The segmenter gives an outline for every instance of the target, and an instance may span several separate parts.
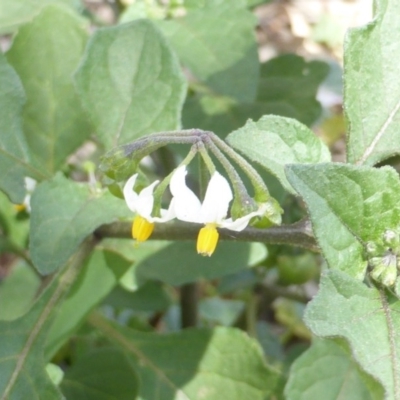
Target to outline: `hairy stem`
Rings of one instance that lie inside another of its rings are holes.
[[[220,240],[232,241],[255,242],[259,242],[269,244],[283,244],[308,249],[314,251],[319,251],[318,246],[313,236],[312,231],[311,224],[308,220],[304,220],[291,225],[285,225],[263,229],[259,229],[248,227],[244,230],[240,232],[236,232],[225,229],[220,229]],[[198,235],[199,225],[190,223],[170,222],[172,223],[157,224],[150,240],[196,240]],[[98,228],[95,232],[96,236],[103,238],[107,237],[118,238],[131,238],[131,222],[115,222],[115,223],[104,225]]]

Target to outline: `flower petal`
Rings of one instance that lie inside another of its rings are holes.
[[[197,223],[201,222],[200,216],[201,202],[191,189],[187,187],[185,178],[187,173],[186,166],[183,165],[177,168],[171,178],[170,185],[170,190],[173,196],[173,206],[176,217],[180,220],[188,222],[193,222]]]
[[[232,220],[232,218],[229,218],[225,220],[218,224],[219,227],[224,228],[235,231],[241,231],[245,229],[252,218],[254,217],[263,215],[265,212],[266,208],[263,204],[259,209],[246,215],[235,220]]]
[[[176,199],[172,198],[168,209],[161,209],[160,211],[161,217],[152,217],[152,221],[161,223],[169,221],[175,218],[176,218],[175,205],[175,200]]]
[[[208,185],[203,203],[201,209],[201,222],[206,223],[215,223],[219,224],[227,216],[230,201],[233,199],[232,191],[228,182],[222,175],[217,172],[214,172]]]
[[[37,183],[35,179],[29,177],[25,177],[24,180],[25,184],[25,188],[28,193],[32,193],[33,192],[35,188]]]
[[[154,203],[154,195],[153,197],[154,187],[159,183],[158,179],[151,184],[143,189],[141,191],[138,196],[136,203],[136,212],[141,216],[145,218],[149,221],[152,219],[151,214],[153,209]]]
[[[132,212],[136,212],[136,206],[138,198],[138,194],[135,192],[133,190],[138,174],[135,174],[131,177],[130,177],[124,186],[123,191],[124,197],[128,207]]]

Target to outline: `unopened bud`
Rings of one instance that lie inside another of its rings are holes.
[[[399,248],[400,242],[399,234],[396,232],[392,230],[386,230],[383,235],[383,240],[386,245],[393,250],[397,250]]]

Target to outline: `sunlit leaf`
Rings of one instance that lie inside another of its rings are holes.
[[[127,208],[123,201],[113,196],[108,192],[100,193],[86,184],[80,184],[67,179],[59,174],[53,180],[42,183],[35,191],[31,201],[32,211],[31,216],[30,249],[32,259],[39,271],[44,274],[48,274],[64,264],[75,251],[81,242],[100,225],[114,221],[119,217],[129,216],[131,212]]]
[[[50,4],[62,4],[70,6],[78,6],[80,1],[81,0],[0,0],[0,34],[10,33],[16,30],[21,25],[31,20],[34,16],[38,14],[43,7]]]
[[[345,41],[345,80],[345,97],[344,108],[349,122],[348,125],[349,129],[347,155],[350,163],[373,165],[400,152],[400,132],[398,128],[400,120],[400,68],[396,55],[400,53],[400,36],[399,21],[397,17],[399,6],[398,1],[380,0],[376,2],[375,17],[374,21],[364,26],[350,30]]]
[[[278,178],[281,184],[291,193],[296,193],[286,178],[284,169],[286,164],[312,164],[330,161],[330,151],[317,136],[305,126],[295,120],[276,116],[265,116],[256,122],[249,120],[245,126],[231,133],[227,138],[228,143],[233,147],[253,161],[261,165]]]
[[[27,97],[23,112],[23,126],[31,157],[35,165],[53,174],[65,163],[67,156],[77,149],[90,135],[91,130],[86,118],[83,113],[73,87],[72,74],[77,67],[86,43],[87,35],[83,21],[67,9],[57,6],[50,6],[43,9],[41,13],[29,23],[20,28],[7,55],[7,59],[16,70],[20,77]]]
[[[351,275],[363,279],[366,266],[364,255],[364,247],[367,241],[379,241],[386,229],[396,229],[400,224],[400,183],[397,172],[388,166],[378,169],[367,167],[358,167],[342,164],[321,164],[319,165],[293,165],[287,167],[287,177],[292,185],[302,197],[308,208],[314,232],[323,253],[330,267],[339,269]]]
[[[186,400],[204,398],[211,400],[221,400],[221,392],[225,397],[233,400],[254,399],[263,400],[274,391],[278,376],[276,372],[265,364],[261,349],[257,344],[244,333],[238,330],[230,328],[217,328],[213,330],[187,330],[179,333],[162,335],[151,333],[142,333],[112,323],[97,315],[90,317],[89,322],[98,329],[111,341],[122,348],[135,364],[139,378],[142,383],[139,394],[143,398],[158,400],[177,398]]]
[[[306,312],[305,321],[315,335],[323,337],[341,337],[347,340],[350,346],[352,355],[364,371],[376,378],[384,386],[386,398],[395,399],[399,397],[400,372],[397,366],[400,347],[400,302],[387,292],[381,291],[376,288],[369,288],[363,283],[350,277],[342,272],[333,270],[323,276],[319,293],[310,304]]]
[[[0,175],[0,189],[4,191],[11,199],[15,203],[22,202],[25,193],[24,182],[24,176],[44,177],[41,172],[32,167],[27,143],[23,133],[22,124],[22,112],[25,101],[25,94],[20,80],[14,69],[6,62],[5,58],[0,51],[0,169],[2,172]]]
[[[180,113],[186,89],[186,84],[177,60],[163,37],[149,20],[139,20],[115,27],[106,28],[96,31],[91,38],[84,58],[75,76],[77,88],[83,104],[96,128],[96,133],[106,148],[130,141],[149,133],[176,129],[180,124]]]
[[[344,346],[333,340],[320,340],[314,342],[311,347],[298,358],[292,365],[288,382],[285,388],[285,399],[290,400],[303,400],[314,399],[335,400],[339,398],[344,398],[350,400],[380,400],[384,398],[384,395],[382,386],[362,370],[352,357],[351,353]]]
[[[257,48],[254,33],[255,20],[254,15],[244,8],[233,6],[227,2],[221,2],[218,5],[190,10],[186,16],[172,20],[162,21],[158,23],[163,32],[172,44],[183,64],[201,81],[207,84],[217,93],[230,96],[241,102],[248,102],[255,99],[258,81],[259,67]]]

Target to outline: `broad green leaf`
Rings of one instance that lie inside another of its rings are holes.
[[[293,364],[290,371],[289,379],[285,388],[285,399],[290,400],[304,400],[315,399],[334,400],[338,399],[355,400],[380,400],[384,398],[383,388],[372,378],[364,372],[352,358],[351,353],[343,346],[336,341],[332,340],[320,340],[314,342],[311,347],[298,358]]]
[[[379,241],[386,229],[396,229],[400,223],[400,183],[397,172],[389,166],[378,169],[367,167],[359,167],[343,164],[321,164],[319,165],[292,165],[287,167],[287,178],[306,203],[313,226],[314,233],[325,257],[330,267],[342,270],[355,277],[363,279],[366,266],[363,256],[364,246],[367,241]]]
[[[0,0],[0,34],[10,33],[16,30],[21,25],[27,22],[40,12],[41,9],[47,5],[52,4],[63,4],[71,6],[79,6],[79,0]]]
[[[48,330],[53,319],[54,313],[71,284],[79,273],[82,261],[94,245],[94,240],[84,242],[75,256],[71,260],[50,283],[28,313],[21,317],[12,321],[0,321],[0,379],[0,400],[15,400],[28,399],[39,400],[46,399],[57,400],[62,398],[61,394],[53,384],[46,371],[43,355],[43,350]]]
[[[104,301],[104,304],[110,305],[117,309],[131,309],[137,311],[151,312],[160,311],[164,311],[171,305],[173,300],[171,295],[162,283],[154,281],[148,281],[135,291],[128,291],[119,286],[114,289]]]
[[[329,68],[326,63],[318,61],[307,62],[301,57],[291,54],[276,57],[262,65],[257,97],[253,102],[237,104],[232,98],[210,94],[201,94],[200,92],[193,96],[188,97],[185,103],[183,113],[183,124],[185,128],[197,127],[215,132],[221,137],[243,126],[249,118],[256,120],[267,114],[273,114],[296,119],[307,125],[311,125],[320,116],[321,107],[316,98],[317,91],[321,83],[326,76]]]
[[[292,54],[287,54],[273,58],[269,61],[261,65],[261,75],[258,90],[257,103],[262,103],[269,109],[268,114],[274,114],[288,117],[296,119],[306,125],[310,125],[318,119],[322,110],[320,103],[316,99],[317,92],[320,85],[327,76],[329,71],[329,67],[325,62],[319,61],[314,61],[308,62],[302,57]]]
[[[139,20],[115,27],[100,29],[95,32],[88,45],[85,56],[75,76],[77,89],[83,105],[93,121],[99,138],[107,148],[130,141],[152,132],[178,129],[180,122],[180,113],[186,89],[186,84],[177,60],[163,37],[149,20]]]
[[[350,30],[345,41],[345,57],[344,72],[345,81],[344,90],[345,100],[344,104],[349,128],[347,155],[349,163],[373,165],[400,152],[400,132],[398,128],[400,120],[400,69],[397,56],[400,52],[400,23],[398,17],[399,1],[380,0],[375,2],[377,7],[374,21],[362,27]]]
[[[0,189],[4,191],[14,203],[22,202],[25,193],[24,184],[24,177],[28,175],[39,178],[44,176],[38,171],[31,166],[28,148],[23,132],[22,125],[22,112],[25,101],[25,94],[20,80],[13,68],[9,65],[0,51],[0,170],[2,171],[0,175]]]
[[[137,398],[139,387],[138,377],[132,364],[126,355],[118,349],[106,347],[84,355],[77,363],[68,369],[61,384],[61,390],[67,399],[80,400],[132,400]]]
[[[201,319],[205,321],[206,324],[212,324],[208,326],[216,325],[229,326],[233,325],[239,316],[245,309],[245,303],[239,300],[223,299],[216,297],[212,297],[210,298],[206,298],[199,302],[199,314]]]
[[[24,262],[20,262],[13,266],[11,272],[6,277],[2,279],[0,286],[0,320],[12,320],[17,318],[24,314],[30,307],[34,299],[40,284],[40,280],[36,273]],[[23,290],[23,296],[20,295]]]
[[[267,253],[264,245],[257,243],[250,244],[246,243],[235,243],[223,242],[219,243],[216,251],[210,258],[198,255],[196,251],[194,242],[177,242],[173,243],[165,242],[165,246],[153,254],[149,253],[136,264],[135,274],[138,282],[143,282],[147,280],[159,280],[174,285],[181,285],[185,283],[192,282],[202,279],[213,279],[239,271],[250,267],[265,259]]]
[[[123,201],[113,196],[109,192],[101,193],[96,192],[96,189],[86,184],[81,184],[71,181],[59,174],[52,179],[38,186],[33,195],[31,201],[32,212],[31,217],[30,246],[30,254],[35,265],[41,273],[46,274],[50,273],[65,263],[74,252],[82,241],[98,227],[103,224],[112,222],[118,218],[130,216],[131,212],[127,208]]]
[[[52,325],[48,335],[45,351],[46,353],[46,359],[50,359],[54,354],[67,339],[79,326],[87,314],[108,295],[117,284],[122,275],[127,271],[131,263],[119,255],[109,251],[95,251],[82,268],[82,272],[72,286],[67,297],[62,304]]]
[[[261,348],[243,332],[232,328],[217,328],[213,330],[197,329],[186,330],[175,334],[167,334],[143,333],[119,326],[106,320],[98,315],[90,316],[89,322],[98,329],[110,340],[122,348],[135,364],[139,378],[142,383],[139,394],[143,399],[162,400],[178,399],[187,400],[193,400],[205,398],[209,400],[220,400],[222,392],[225,399],[235,400],[251,399],[256,400],[263,400],[273,393],[277,380],[277,373],[265,364]]]
[[[319,293],[308,306],[305,316],[305,321],[315,335],[323,337],[341,337],[347,340],[350,346],[352,355],[364,371],[376,378],[384,387],[387,399],[400,399],[400,372],[398,365],[400,346],[400,302],[390,294],[375,288],[371,288],[342,272],[331,270],[322,279]]]
[[[33,21],[20,28],[7,55],[8,60],[20,76],[27,98],[23,113],[23,126],[31,157],[35,165],[39,166],[52,174],[62,167],[68,155],[75,151],[88,137],[91,133],[90,128],[80,106],[73,86],[72,75],[78,64],[87,39],[87,35],[82,20],[67,9],[57,6],[48,6]]]
[[[286,164],[311,164],[330,161],[330,155],[329,150],[315,134],[305,126],[295,120],[277,116],[265,116],[256,122],[249,120],[245,126],[231,133],[226,139],[229,144],[252,160],[256,162],[265,168],[279,179],[280,183],[291,193],[296,193],[286,178],[284,169]]]
[[[173,46],[183,64],[189,68],[193,75],[217,93],[235,98],[240,102],[249,102],[255,99],[258,81],[259,71],[258,55],[254,32],[254,28],[256,21],[254,15],[245,8],[232,6],[226,2],[214,6],[201,9],[194,9],[189,11],[186,16],[172,20],[158,22],[158,24]]]

